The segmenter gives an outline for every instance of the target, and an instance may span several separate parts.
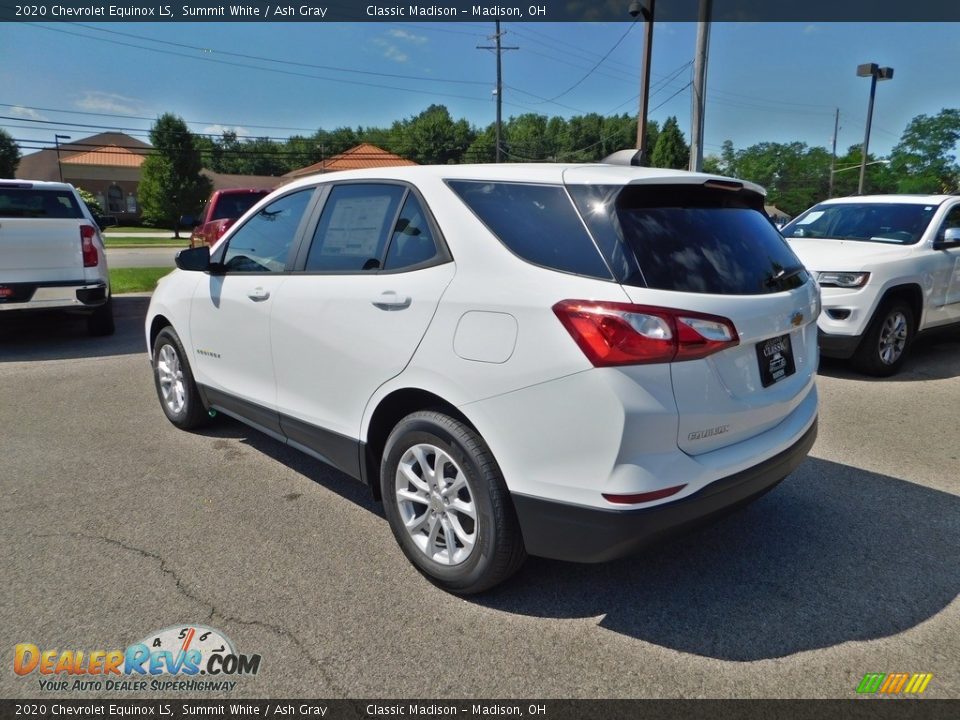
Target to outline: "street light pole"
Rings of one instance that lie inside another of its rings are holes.
[[[645,165],[650,161],[646,130],[647,122],[653,35],[654,25],[654,12],[655,0],[647,0],[643,3],[639,0],[633,0],[629,6],[628,12],[634,19],[642,15],[645,22],[644,48],[641,65],[641,85],[639,103],[636,146],[637,150],[631,161],[632,165],[641,166]]]
[[[62,169],[60,158],[60,151],[59,140],[61,139],[68,140],[72,138],[69,136],[59,134],[55,134],[55,139],[57,159],[58,170],[58,174],[60,182],[63,182]]]
[[[865,175],[872,119],[877,81],[882,80],[892,79],[894,74],[893,68],[887,67],[880,68],[876,63],[860,64],[857,69],[857,75],[861,77],[871,77],[871,85],[865,129],[865,135],[862,147],[862,156],[858,189],[858,194],[862,195],[864,191]]]

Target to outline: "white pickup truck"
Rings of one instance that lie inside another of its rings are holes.
[[[822,310],[818,322],[821,354],[851,360],[858,371],[877,376],[893,375],[900,369],[917,332],[960,323],[960,195],[889,195],[852,197],[829,200],[812,207],[783,228],[782,233],[803,263],[817,278],[822,291]]]
[[[72,185],[64,183],[14,180],[0,180],[0,314],[34,311],[64,311],[87,314],[88,332],[93,335],[109,335],[115,331],[106,258],[102,239],[97,222]]]

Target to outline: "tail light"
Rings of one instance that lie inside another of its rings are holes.
[[[739,336],[732,322],[722,317],[684,310],[623,303],[581,300],[564,300],[553,306],[553,311],[595,367],[684,361],[703,358],[739,343]]]
[[[96,267],[99,262],[99,255],[94,240],[96,233],[96,229],[89,225],[80,225],[81,244],[84,267]]]

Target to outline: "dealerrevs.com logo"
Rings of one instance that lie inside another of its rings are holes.
[[[234,677],[256,675],[260,668],[261,654],[237,654],[231,641],[218,630],[200,625],[173,626],[151,634],[123,650],[95,650],[44,648],[32,643],[17,643],[14,654],[14,672],[21,677],[36,677],[41,691],[99,691],[116,692],[159,691],[232,691],[239,681]]]

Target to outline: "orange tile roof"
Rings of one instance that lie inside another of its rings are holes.
[[[292,171],[284,177],[298,177],[318,173],[323,173],[344,170],[413,165],[417,163],[389,152],[371,144],[363,143],[340,154],[331,157],[307,167]]]
[[[144,154],[135,152],[115,145],[108,145],[89,151],[76,153],[62,159],[62,164],[103,166],[137,168],[141,166],[145,158]]]

